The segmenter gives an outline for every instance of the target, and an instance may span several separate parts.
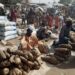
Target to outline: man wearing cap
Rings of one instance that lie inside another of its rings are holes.
[[[68,18],[65,23],[65,24],[61,29],[59,36],[59,44],[65,44],[66,43],[67,44],[70,38],[70,31],[75,31],[72,26],[72,19],[70,18]]]

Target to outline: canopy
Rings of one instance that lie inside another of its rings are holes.
[[[15,4],[18,6],[21,6],[21,4],[19,3]]]
[[[44,9],[42,7],[38,7],[35,9],[39,10],[38,9],[43,12],[44,12]]]
[[[64,4],[59,3],[57,3],[53,5],[57,6],[64,6]]]

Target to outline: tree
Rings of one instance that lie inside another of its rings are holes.
[[[74,6],[75,4],[75,0],[72,0],[71,4],[72,3]]]
[[[21,2],[21,0],[10,0],[11,2],[11,4],[15,4]]]
[[[21,0],[0,0],[0,3],[3,3],[5,5],[10,5],[15,4],[21,2]]]
[[[60,0],[60,3],[65,4],[70,4],[71,0]]]

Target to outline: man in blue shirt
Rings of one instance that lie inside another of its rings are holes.
[[[58,42],[54,41],[53,46],[56,47],[60,44],[68,44],[68,43],[70,40],[70,31],[74,31],[75,33],[75,29],[73,29],[72,24],[72,19],[68,18],[67,20],[66,18],[65,24],[61,29],[59,36],[59,41]]]
[[[68,18],[65,23],[67,25],[64,25],[61,29],[59,36],[59,44],[63,44],[61,43],[65,44],[66,43],[67,44],[70,38],[70,31],[75,31],[72,26],[72,20],[69,18]]]

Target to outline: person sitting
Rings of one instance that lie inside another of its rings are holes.
[[[43,27],[41,27],[37,30],[37,34],[36,34],[38,39],[41,40],[48,38],[50,35],[51,34],[46,31],[48,31],[47,28]]]
[[[21,37],[20,41],[21,39],[20,44],[18,48],[23,51],[29,50],[28,51],[32,49],[32,47],[29,43],[29,40],[32,33],[32,30],[28,29],[27,30],[26,34],[22,34],[24,35],[22,36]]]
[[[67,18],[65,22],[65,24],[61,29],[59,36],[59,41],[57,42],[54,41],[53,45],[57,45],[58,46],[60,44],[68,44],[68,43],[70,39],[70,31],[74,31],[75,33],[75,29],[73,29],[72,24],[72,19],[71,18]]]

